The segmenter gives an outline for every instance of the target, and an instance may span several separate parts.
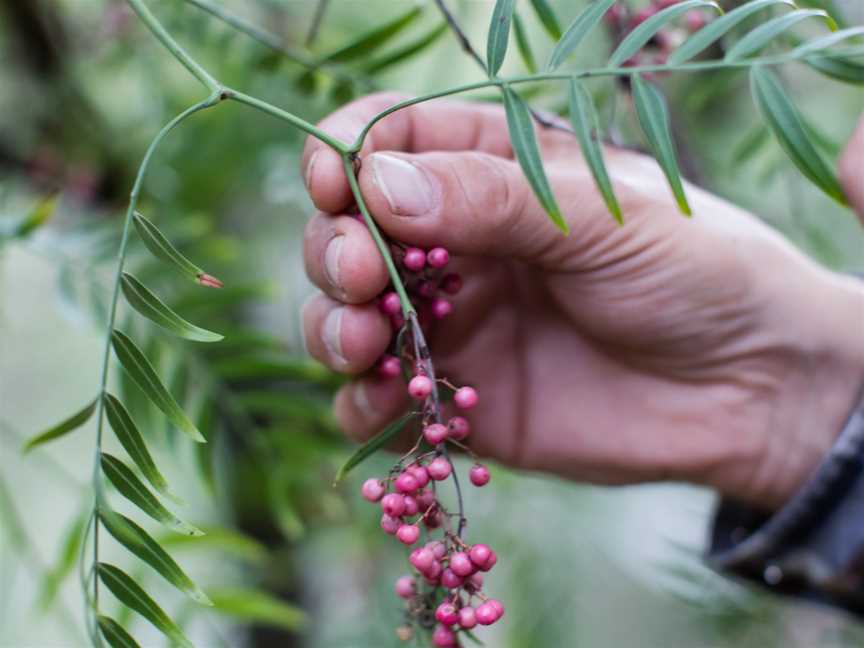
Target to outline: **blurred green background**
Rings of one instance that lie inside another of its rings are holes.
[[[330,487],[334,472],[351,451],[328,415],[328,401],[336,380],[304,358],[297,313],[311,289],[302,272],[301,231],[312,209],[297,173],[302,136],[283,123],[230,102],[193,118],[165,140],[146,181],[141,210],[228,287],[220,293],[184,289],[134,245],[129,265],[194,321],[228,335],[214,350],[175,344],[121,308],[120,326],[133,333],[212,440],[203,452],[177,436],[118,373],[113,380],[148,436],[162,470],[185,501],[180,517],[213,531],[206,539],[172,544],[178,561],[220,604],[215,611],[197,609],[108,541],[104,555],[137,576],[200,646],[300,646],[314,648],[375,648],[401,645],[392,631],[402,620],[391,582],[405,569],[403,552],[377,530],[377,517],[355,494],[361,480],[389,466],[386,456],[364,465],[342,487]],[[0,230],[10,231],[49,195],[60,197],[48,223],[27,236],[0,240],[0,646],[11,648],[87,646],[73,532],[82,513],[90,508],[94,425],[22,457],[21,441],[92,400],[98,378],[119,227],[134,173],[149,141],[164,121],[203,96],[199,87],[120,3],[106,0],[0,1]],[[860,625],[841,613],[767,596],[709,572],[700,561],[714,497],[706,491],[678,484],[603,489],[493,468],[493,485],[468,497],[472,535],[491,539],[502,559],[487,589],[507,604],[507,621],[478,633],[494,648],[644,647],[648,648],[864,646]],[[854,219],[801,179],[771,140],[745,157],[741,149],[759,123],[743,75],[716,73],[663,79],[690,177],[758,214],[822,263],[839,271],[864,268],[864,233]],[[180,0],[153,0],[149,4],[166,26],[221,81],[316,121],[347,99],[374,87],[422,93],[481,78],[448,33],[417,56],[370,73],[369,57],[310,72]],[[313,45],[305,45],[318,5],[310,0],[233,0],[218,4],[275,33],[300,53],[318,57],[415,6],[407,0],[331,0]],[[864,106],[861,88],[833,83],[801,66],[785,66],[783,77],[835,160]],[[483,43],[492,1],[452,2],[473,42]],[[419,19],[371,57],[373,61],[435,28],[441,21],[430,1]],[[106,595],[109,612],[116,609],[145,647],[166,645],[149,624],[124,612]],[[526,8],[524,19],[539,61],[545,60],[552,44]],[[600,32],[581,51],[580,68],[603,62],[609,45]],[[625,142],[638,144],[627,103],[618,97],[616,129]],[[864,5],[858,0],[835,0],[847,23],[864,25]],[[606,117],[616,85],[609,80],[591,82]],[[555,110],[562,101],[554,90],[534,96],[535,105]],[[247,605],[251,591],[266,592],[286,605]],[[563,23],[571,19],[583,3],[553,2]],[[522,63],[512,54],[504,72],[522,73]]]

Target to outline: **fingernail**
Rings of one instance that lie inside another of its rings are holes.
[[[353,388],[353,400],[356,407],[367,419],[374,418],[375,412],[367,393],[365,381],[357,381]]]
[[[324,268],[327,279],[334,288],[341,288],[339,281],[340,273],[340,258],[345,236],[343,235],[336,235],[327,245],[324,255]]]
[[[428,176],[419,168],[405,160],[384,154],[374,154],[372,158],[374,179],[384,195],[392,213],[404,216],[420,216],[431,210],[434,204],[435,192]]]
[[[335,360],[343,364],[347,364],[347,362],[342,354],[341,343],[341,327],[344,311],[344,307],[337,307],[330,311],[326,317],[322,329],[322,337],[324,344],[328,351]]]
[[[314,152],[310,157],[307,163],[303,179],[307,190],[309,189],[314,166],[316,160],[321,150]]]

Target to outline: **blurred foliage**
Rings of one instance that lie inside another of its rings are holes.
[[[303,137],[285,124],[234,105],[198,115],[166,140],[147,180],[141,209],[187,255],[227,283],[221,292],[183,287],[137,243],[128,267],[183,316],[227,337],[213,346],[180,345],[123,307],[119,327],[133,335],[211,443],[191,449],[120,371],[112,383],[186,500],[182,517],[209,531],[200,539],[161,537],[217,603],[216,611],[200,611],[168,593],[145,571],[132,572],[201,646],[387,647],[401,645],[392,634],[401,617],[390,587],[401,560],[353,491],[366,473],[359,469],[336,491],[330,485],[337,468],[351,452],[329,416],[329,401],[340,380],[305,359],[295,315],[308,291],[300,256],[303,222],[311,210],[297,172]],[[0,363],[3,472],[0,476],[0,645],[81,645],[85,634],[74,568],[92,450],[92,425],[24,460],[18,454],[23,437],[82,405],[84,389],[96,384],[99,345],[86,343],[104,327],[121,216],[139,159],[160,124],[199,97],[200,90],[120,2],[104,0],[0,1],[0,112],[0,284],[4,292],[4,335]],[[492,586],[507,594],[509,622],[490,632],[487,645],[517,648],[588,646],[854,646],[864,641],[858,626],[838,616],[768,598],[708,572],[698,558],[709,500],[704,494],[663,488],[609,492],[509,474],[499,468],[493,490],[470,502],[473,529],[494,537],[509,562]],[[478,74],[433,9],[406,1],[330,2],[308,46],[319,3],[266,0],[224,2],[241,19],[277,35],[281,53],[239,33],[189,2],[155,0],[150,3],[171,32],[226,83],[315,121],[357,94],[384,87],[419,93],[476,79]],[[864,236],[850,215],[804,182],[765,132],[747,91],[746,75],[721,71],[663,79],[684,174],[760,215],[821,262],[839,270],[863,265]],[[834,160],[864,103],[859,88],[829,82],[798,64],[782,71],[825,155]],[[623,83],[594,79],[587,85],[599,103],[601,119],[621,144],[638,144],[636,120]],[[525,7],[519,24],[523,60],[546,61],[552,47],[541,22]],[[482,43],[492,3],[452,3],[469,38]],[[864,8],[855,0],[834,0],[832,10],[849,24],[864,24]],[[609,38],[593,34],[580,65],[599,63],[609,55]],[[164,640],[122,610],[115,618],[154,646]],[[537,106],[563,110],[567,97],[538,88],[530,97]],[[565,25],[578,9],[563,1],[550,3]],[[384,47],[370,46],[384,24],[396,35]],[[517,56],[509,56],[504,69],[525,70]]]

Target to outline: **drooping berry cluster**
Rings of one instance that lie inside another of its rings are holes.
[[[379,307],[390,319],[395,333],[390,352],[381,357],[377,371],[383,378],[394,379],[403,376],[407,381],[407,392],[418,406],[416,413],[421,423],[417,440],[412,449],[397,461],[385,479],[371,478],[362,485],[362,496],[370,502],[379,503],[382,510],[380,525],[383,531],[413,549],[408,559],[414,571],[396,580],[395,593],[406,601],[406,624],[397,628],[397,635],[407,641],[417,629],[431,630],[432,645],[440,647],[461,647],[460,634],[478,625],[492,625],[504,615],[504,608],[499,601],[488,598],[483,591],[483,575],[497,563],[497,555],[487,544],[466,544],[463,538],[466,521],[459,482],[447,447],[455,446],[474,456],[464,442],[471,432],[470,421],[460,415],[443,418],[439,389],[451,391],[453,404],[460,410],[469,410],[478,404],[478,392],[470,386],[455,387],[445,379],[437,379],[423,332],[433,323],[449,315],[453,306],[441,293],[451,296],[459,292],[463,282],[459,275],[443,272],[451,257],[442,246],[427,250],[393,244],[393,251],[400,264],[400,277],[412,304],[412,309],[405,309],[397,292],[387,290],[379,299]],[[458,510],[452,513],[440,499],[439,484],[452,479],[458,500]],[[490,481],[489,468],[476,462],[469,470],[469,481],[480,488]]]

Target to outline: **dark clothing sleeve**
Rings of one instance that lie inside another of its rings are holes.
[[[843,608],[864,616],[864,398],[862,398],[829,453],[809,480],[785,506],[773,514],[766,514],[741,503],[730,500],[721,501],[714,519],[708,563],[720,572],[741,577],[780,593],[797,596]]]

